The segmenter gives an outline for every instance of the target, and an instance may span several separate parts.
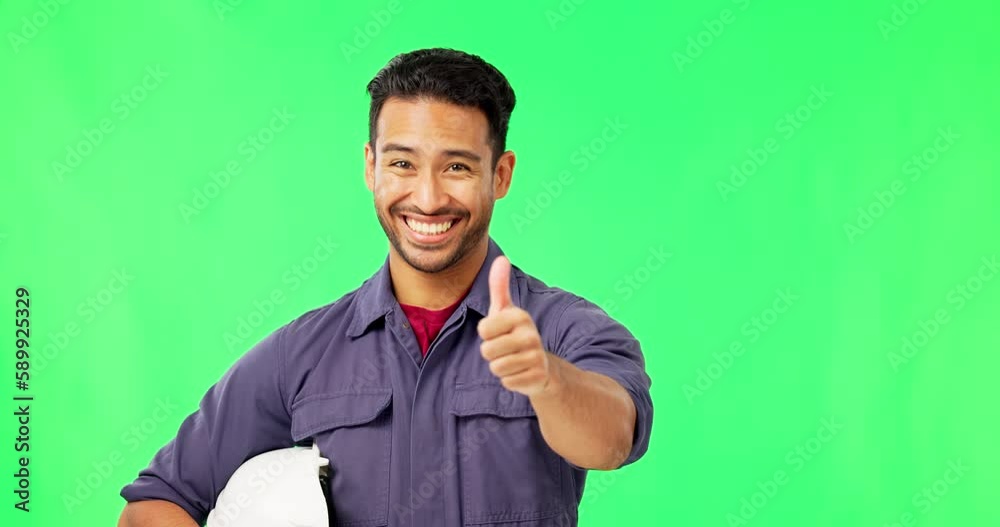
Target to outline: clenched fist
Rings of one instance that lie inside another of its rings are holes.
[[[510,262],[505,256],[499,256],[493,262],[489,273],[490,303],[488,315],[479,322],[478,331],[482,339],[481,352],[484,359],[488,361],[491,372],[498,377],[505,388],[529,396],[537,395],[547,388],[551,377],[549,354],[543,349],[542,340],[534,322],[528,312],[514,305],[510,293]]]

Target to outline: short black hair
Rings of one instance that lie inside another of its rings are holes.
[[[377,119],[386,100],[392,96],[407,99],[428,98],[479,109],[485,114],[489,124],[494,167],[506,148],[506,138],[510,117],[516,102],[515,95],[505,76],[496,68],[478,56],[449,48],[427,48],[400,54],[392,58],[367,85],[367,91],[371,98],[369,121],[369,143],[375,148]]]

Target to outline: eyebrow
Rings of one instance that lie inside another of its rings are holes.
[[[460,157],[468,159],[475,162],[479,162],[482,160],[481,156],[471,151],[463,149],[447,149],[442,152],[442,155],[446,157]],[[381,149],[382,153],[393,151],[403,152],[412,154],[416,153],[416,149],[412,147],[396,143],[385,143]]]

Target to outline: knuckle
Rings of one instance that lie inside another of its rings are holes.
[[[502,369],[501,365],[498,361],[494,361],[489,364],[489,369],[494,375],[499,376],[502,374]]]
[[[537,348],[540,341],[536,333],[529,328],[525,328],[520,331],[519,342],[524,348],[528,349],[532,349]]]

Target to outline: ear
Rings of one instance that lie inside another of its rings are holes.
[[[374,185],[375,177],[374,173],[375,169],[375,153],[369,142],[366,142],[364,146],[365,166],[365,179],[366,185],[370,192],[374,192]]]
[[[511,182],[516,159],[514,152],[508,150],[501,155],[497,162],[494,172],[493,184],[494,186],[494,199],[502,199],[508,192]]]

